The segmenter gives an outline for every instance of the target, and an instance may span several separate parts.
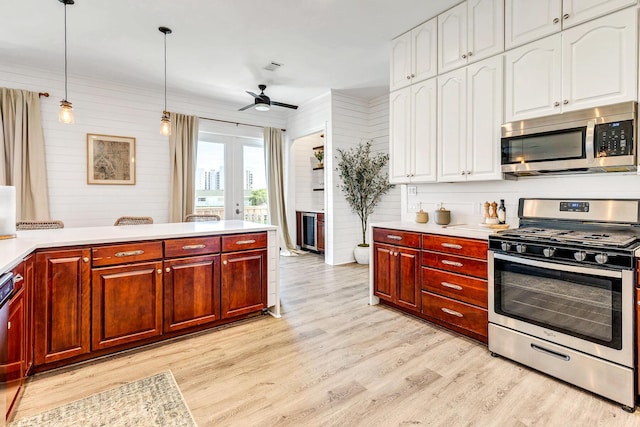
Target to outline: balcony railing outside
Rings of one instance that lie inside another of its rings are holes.
[[[268,208],[265,206],[244,206],[244,220],[249,222],[253,222],[263,224],[268,224]],[[195,207],[195,214],[214,214],[219,215],[221,219],[225,219],[224,212],[224,207]]]

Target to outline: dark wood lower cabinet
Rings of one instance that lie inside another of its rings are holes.
[[[385,244],[374,243],[374,294],[380,298],[412,311],[420,312],[420,250]]]
[[[221,255],[222,318],[230,318],[258,311],[267,307],[267,250],[255,250],[232,253],[226,253]]]
[[[162,334],[162,272],[162,261],[141,263],[94,269],[92,273],[92,350],[98,350],[112,347],[156,336]]]
[[[211,256],[191,257],[168,260],[164,262],[165,271],[164,276],[164,331],[167,332],[179,330],[220,320],[221,316],[220,307],[220,255],[209,255]]]

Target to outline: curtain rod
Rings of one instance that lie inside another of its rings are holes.
[[[49,97],[49,93],[47,92],[39,92],[39,97],[47,97],[47,98]]]
[[[199,119],[206,120],[214,121],[239,125],[248,126],[253,127],[264,128],[265,126],[256,125],[230,121],[218,119],[210,118],[199,116]],[[282,128],[281,131],[286,132],[286,131],[287,130]]]

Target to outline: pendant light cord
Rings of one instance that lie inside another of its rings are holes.
[[[67,3],[64,3],[64,61],[65,83],[65,94],[64,98],[66,102],[67,99]]]
[[[166,42],[167,34],[165,31],[164,36],[164,112],[166,112],[167,106],[166,107],[167,97],[167,55]]]

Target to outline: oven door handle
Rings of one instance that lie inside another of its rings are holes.
[[[614,278],[622,278],[622,271],[618,270],[614,271],[610,270],[599,269],[563,264],[557,264],[549,262],[533,260],[514,256],[497,253],[493,253],[493,258],[514,263],[524,265],[559,271],[566,271],[581,274],[587,274],[595,276]]]

